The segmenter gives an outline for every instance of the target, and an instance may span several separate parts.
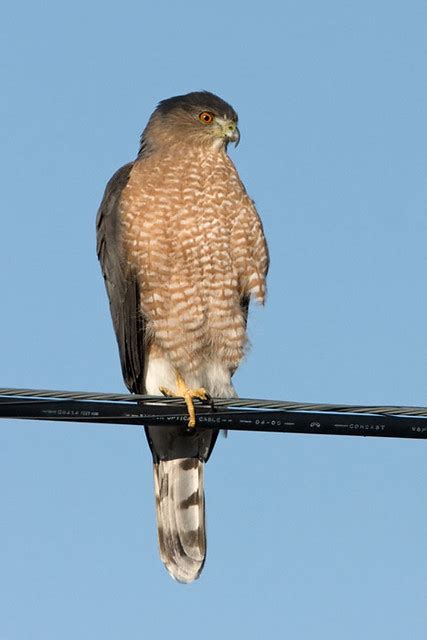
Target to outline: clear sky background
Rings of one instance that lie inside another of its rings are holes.
[[[135,156],[141,131],[159,99],[205,88],[226,98],[239,111],[242,141],[231,154],[262,216],[272,255],[268,305],[252,312],[249,327],[253,348],[235,379],[241,396],[323,402],[427,404],[426,278],[427,169],[427,6],[425,1],[331,0],[148,2],[47,2],[5,2],[0,14],[1,120],[1,193],[0,272],[1,283],[0,386],[107,391],[124,391],[104,287],[95,255],[95,215],[107,180],[117,168]],[[0,423],[0,640],[135,640],[143,638],[291,638],[295,640],[425,639],[427,624],[427,443],[420,441],[235,433],[219,441],[207,469],[208,559],[200,581],[188,586],[175,584],[164,570],[157,553],[151,463],[142,428],[6,421]]]

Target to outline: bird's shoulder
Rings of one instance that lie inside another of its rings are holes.
[[[120,196],[128,181],[133,167],[136,162],[132,161],[124,165],[116,171],[107,183],[102,201],[100,206],[99,213],[103,208],[108,210],[112,200],[117,200]]]

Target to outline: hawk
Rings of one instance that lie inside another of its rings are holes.
[[[187,584],[197,578],[203,567],[206,551],[204,493],[204,463],[208,460],[218,434],[217,430],[197,429],[192,398],[231,397],[236,395],[231,379],[245,353],[248,306],[251,297],[264,304],[268,263],[268,252],[261,222],[253,202],[249,197],[227,152],[228,143],[239,143],[238,116],[230,105],[210,92],[202,91],[174,97],[161,101],[151,116],[141,138],[139,152],[135,160],[121,167],[108,182],[97,216],[97,250],[109,298],[111,314],[118,343],[124,380],[131,393],[158,395],[162,393],[184,398],[189,412],[188,427],[147,427],[146,434],[153,458],[158,536],[161,559],[174,579]]]

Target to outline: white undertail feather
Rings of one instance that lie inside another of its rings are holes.
[[[203,568],[206,552],[204,481],[204,463],[196,458],[180,458],[169,460],[162,460],[154,464],[154,477],[158,539],[161,558],[171,576],[179,582],[188,583],[198,578]],[[209,361],[197,372],[185,375],[186,384],[194,389],[203,386],[212,397],[232,397],[236,395],[228,367],[219,361]],[[174,369],[166,358],[148,358],[146,363],[145,386],[147,394],[158,395],[160,386],[164,386],[172,389],[176,388],[176,378]]]
[[[158,539],[161,558],[170,575],[176,580],[183,583],[190,583],[200,575],[205,559],[206,547],[204,493],[204,463],[196,458],[160,461],[154,465],[154,477],[158,531]]]

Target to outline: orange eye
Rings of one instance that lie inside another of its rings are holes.
[[[199,115],[199,120],[204,124],[210,124],[213,122],[214,118],[213,114],[209,112],[205,111]]]

